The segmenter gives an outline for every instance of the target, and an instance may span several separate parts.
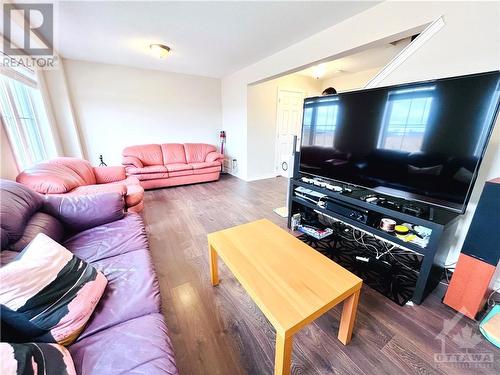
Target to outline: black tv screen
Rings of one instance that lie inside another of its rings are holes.
[[[494,125],[499,107],[500,87],[500,71],[421,82],[348,92],[332,95],[305,99],[304,104],[300,159],[300,172],[306,174],[356,185],[374,190],[378,192],[440,206],[459,212],[464,212],[487,144]]]

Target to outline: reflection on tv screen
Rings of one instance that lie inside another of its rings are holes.
[[[301,172],[354,184],[442,206],[459,211],[464,211],[498,111],[500,92],[500,72],[487,73],[343,93],[336,95],[305,99],[304,105],[300,168]]]

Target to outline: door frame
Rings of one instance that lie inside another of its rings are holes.
[[[278,143],[279,137],[279,130],[278,121],[280,110],[280,94],[283,92],[290,92],[300,94],[302,97],[302,102],[306,96],[306,92],[300,89],[288,87],[283,87],[277,86],[276,107],[276,111],[275,126],[276,130],[275,135],[275,150],[274,171],[277,175],[281,176],[280,167],[279,162],[280,164],[279,142]],[[303,115],[303,107],[301,110],[301,118]],[[295,129],[301,131],[302,125],[300,123],[300,129]],[[297,135],[300,137],[300,134]]]

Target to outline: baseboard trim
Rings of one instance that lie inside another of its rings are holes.
[[[268,179],[278,177],[280,176],[275,172],[274,173],[270,173],[257,176],[248,177],[245,179],[244,180],[248,182],[260,180],[264,179]]]

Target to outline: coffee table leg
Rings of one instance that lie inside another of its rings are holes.
[[[218,263],[217,254],[213,247],[212,247],[210,243],[209,242],[208,248],[209,246],[209,260],[210,266],[211,282],[213,286],[215,286],[219,284],[218,268]]]
[[[351,339],[356,316],[360,290],[359,290],[353,294],[349,297],[343,302],[343,308],[339,330],[338,338],[345,346],[349,343]]]
[[[292,348],[293,336],[286,337],[286,336],[277,332],[276,337],[276,345],[275,364],[275,368],[274,375],[288,375],[290,374],[292,354]]]

